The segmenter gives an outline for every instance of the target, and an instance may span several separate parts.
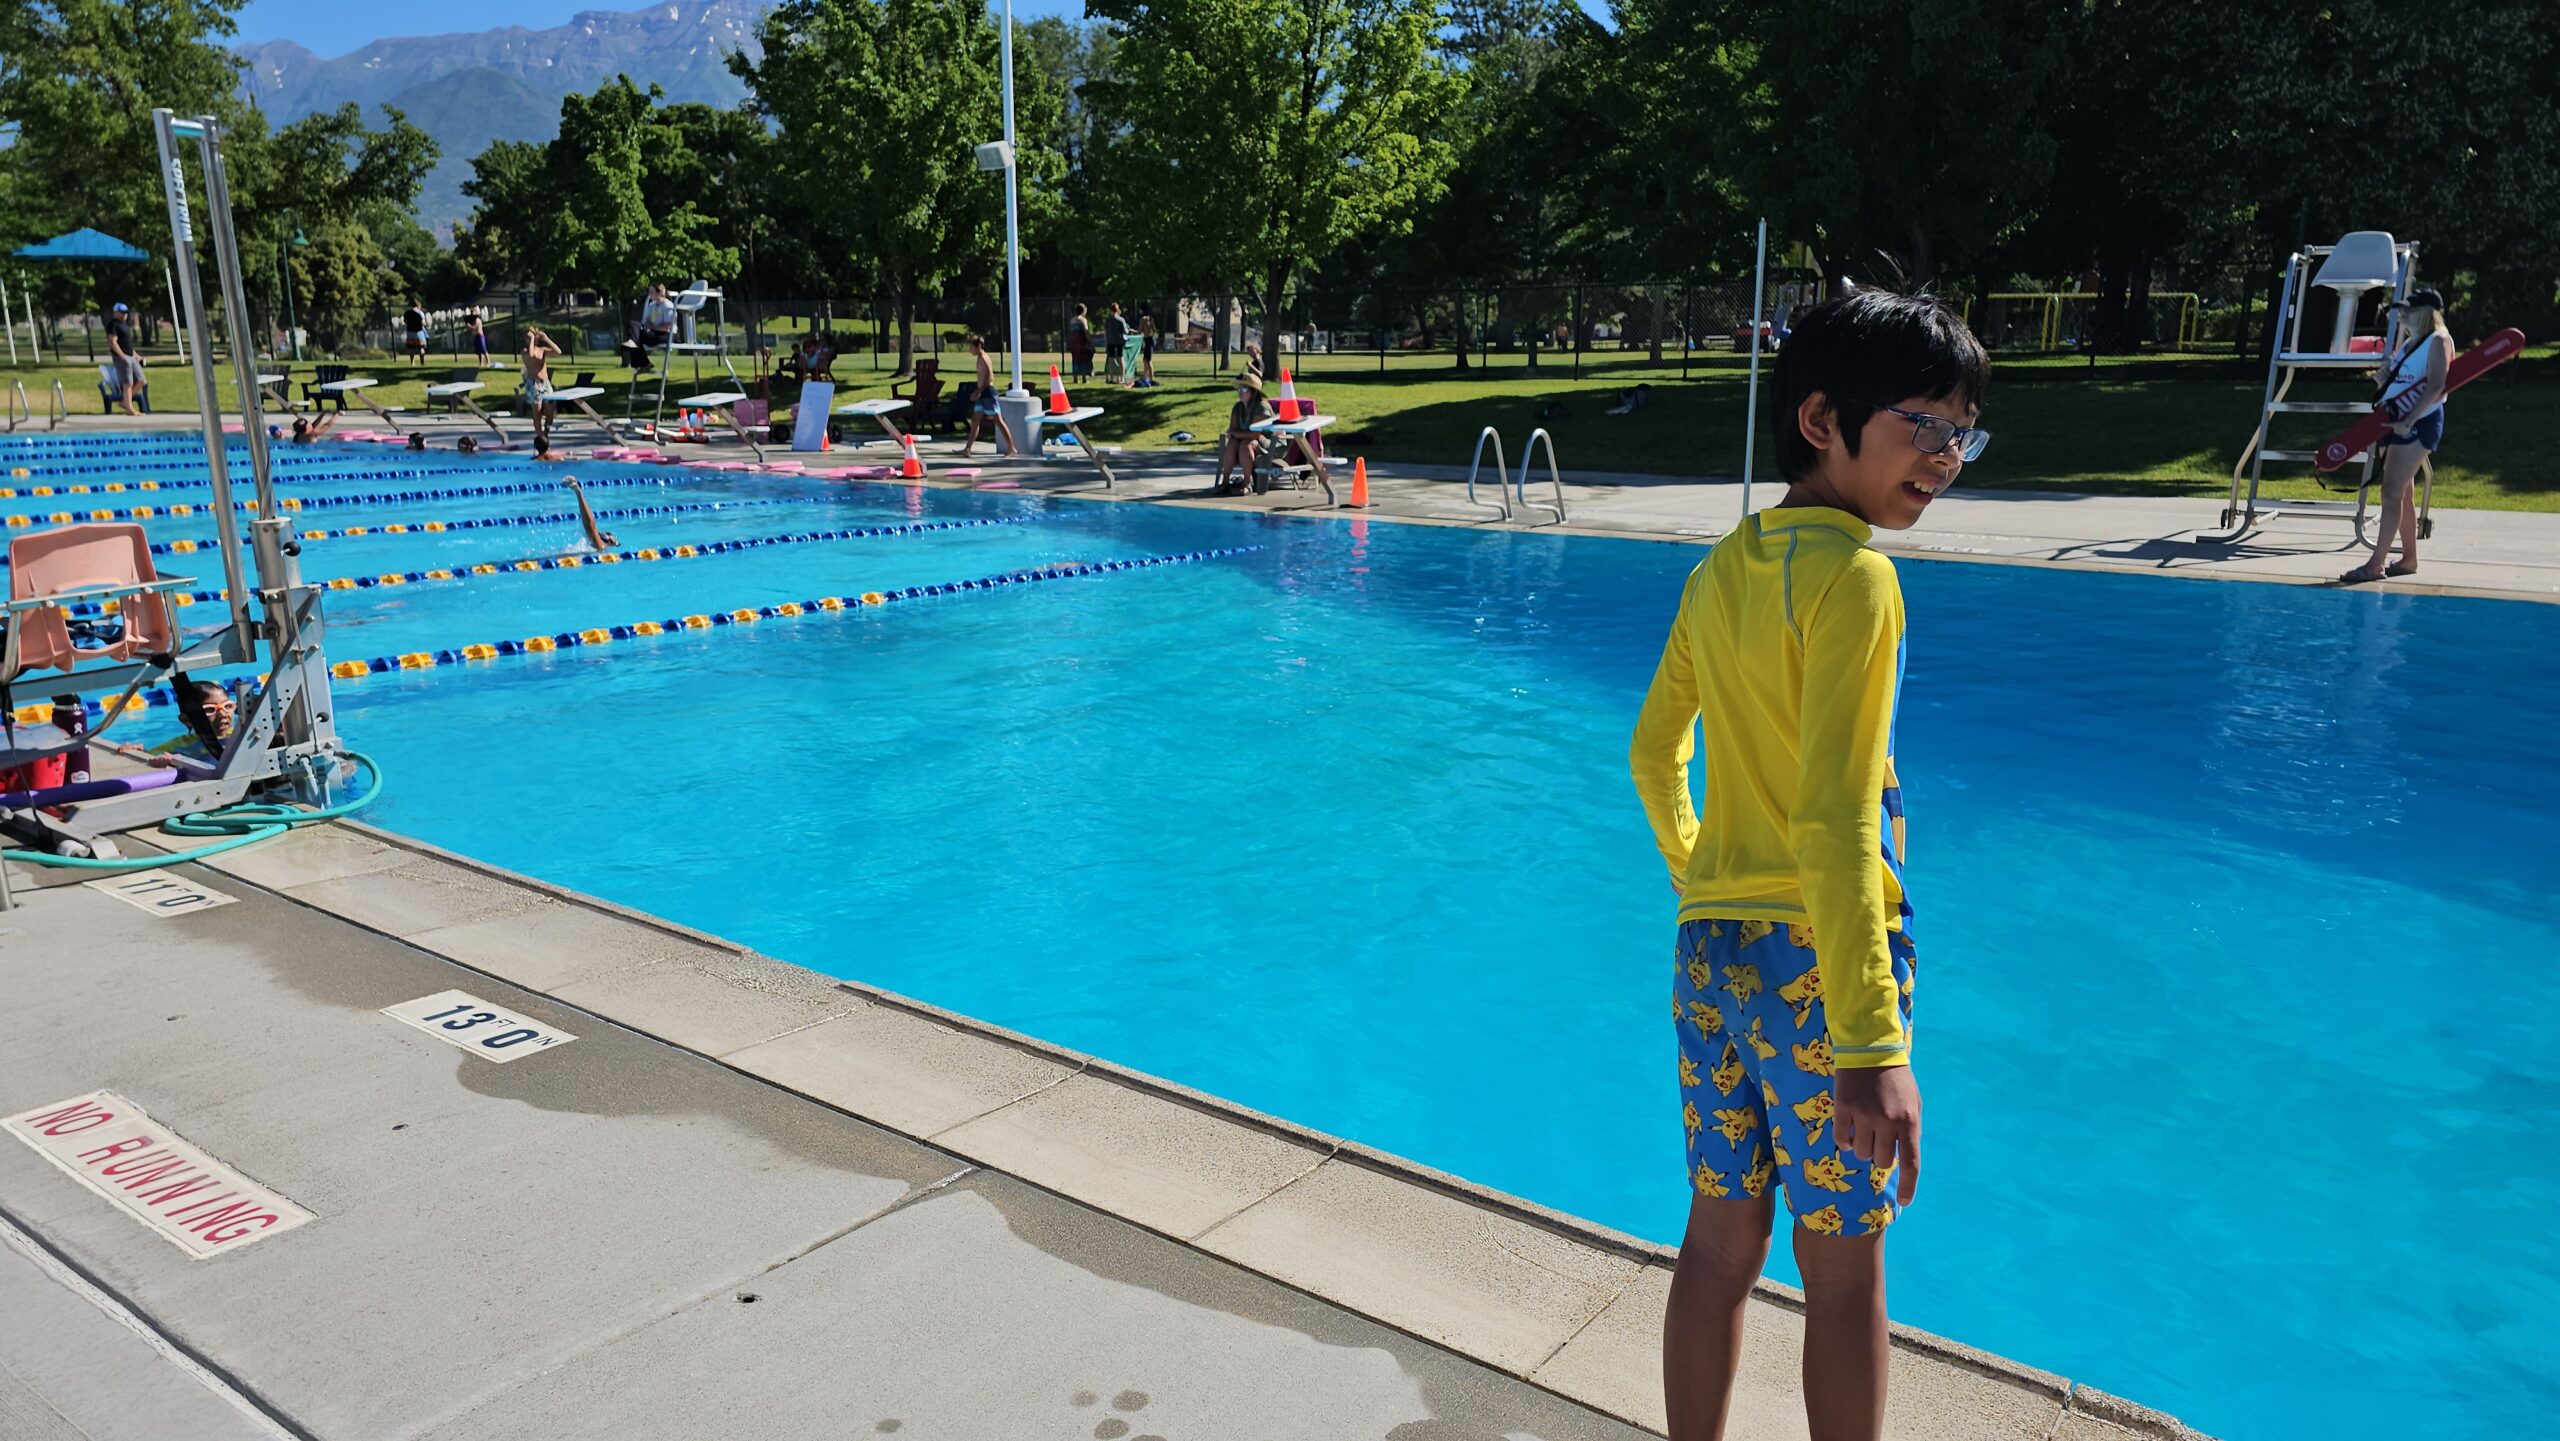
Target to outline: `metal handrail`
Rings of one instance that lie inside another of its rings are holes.
[[[11,393],[7,410],[7,431],[14,432],[23,424],[31,423],[33,419],[31,405],[22,381],[13,379],[11,383]]]
[[[1551,511],[1556,524],[1563,524],[1566,518],[1565,504],[1552,436],[1544,427],[1533,431],[1524,446],[1523,464],[1516,480],[1519,501],[1524,510],[1531,507]],[[1531,502],[1526,499],[1525,484],[1534,458],[1541,441],[1545,444],[1549,473],[1555,499],[1552,505],[1542,502]]]
[[[49,431],[58,429],[68,419],[70,414],[66,395],[61,380],[57,378],[52,382],[48,426]]]
[[[1475,488],[1485,441],[1490,439],[1494,445],[1497,467],[1497,504],[1502,513],[1502,518],[1507,521],[1514,517],[1510,494],[1510,476],[1500,435],[1494,427],[1487,426],[1480,433],[1471,462],[1467,485],[1467,499],[1470,504],[1486,504],[1477,499]]]

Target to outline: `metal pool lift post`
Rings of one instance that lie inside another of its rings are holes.
[[[308,804],[326,804],[344,755],[333,726],[320,591],[300,576],[297,541],[279,513],[262,413],[218,123],[210,117],[183,118],[156,108],[153,120],[172,235],[179,304],[190,336],[189,358],[202,425],[223,584],[224,624],[209,633],[179,640],[175,655],[80,663],[61,675],[17,677],[18,688],[118,698],[149,684],[175,685],[176,672],[252,665],[264,671],[258,694],[238,711],[233,730],[210,769],[167,783],[41,810],[12,813],[53,839],[92,841],[106,834],[240,802],[263,784]],[[223,299],[255,500],[244,556],[228,459],[181,147],[183,140],[195,140],[201,160],[205,223]],[[175,591],[194,587],[191,577],[163,577],[126,591]],[[13,611],[41,601],[9,602]]]

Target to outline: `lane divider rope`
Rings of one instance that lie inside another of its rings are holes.
[[[357,506],[410,501],[467,499],[558,490],[563,484],[558,480],[503,485],[382,492],[337,496],[279,497],[279,511]],[[22,528],[44,522],[57,524],[125,519],[147,519],[157,515],[182,516],[216,512],[212,504],[175,503],[164,507],[98,508],[83,512],[57,511],[42,517],[17,513],[0,518],[0,526]],[[610,476],[582,482],[589,489],[646,486],[666,487],[685,483],[659,474],[623,477]],[[255,502],[242,500],[231,504],[235,512],[256,512]]]
[[[384,535],[399,535],[574,522],[579,518],[575,511],[532,515],[396,522],[331,529],[308,529],[297,532],[297,538],[305,542]],[[817,503],[819,497],[784,497],[597,509],[593,513],[599,520],[683,513],[711,512],[780,505]],[[217,541],[209,536],[150,542],[148,549],[155,555],[190,554],[217,549]],[[0,555],[0,570],[11,564],[4,555]],[[248,544],[250,537],[244,533],[241,543]]]
[[[1016,517],[949,520],[875,527],[858,527],[628,549],[612,552],[531,557],[378,575],[338,577],[311,583],[327,590],[355,590],[461,581],[497,574],[586,569],[621,564],[708,557],[773,546],[916,535],[971,528],[1020,524],[1059,518],[1051,513]],[[220,589],[170,593],[173,604],[181,605],[224,600]],[[115,612],[118,601],[74,604],[65,609],[72,615],[96,615]]]

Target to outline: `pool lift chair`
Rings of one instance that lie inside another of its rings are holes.
[[[177,624],[173,593],[193,585],[192,578],[156,576],[138,526],[89,524],[21,536],[12,541],[12,594],[6,605],[6,653],[0,664],[0,770],[61,753],[77,745],[52,726],[29,726],[9,718],[10,705],[29,692],[111,697],[102,733],[140,690],[187,673],[251,666],[261,679],[214,762],[47,792],[0,794],[0,826],[44,851],[75,840],[97,855],[112,855],[111,833],[238,803],[253,796],[325,806],[348,756],[334,732],[320,588],[302,579],[294,533],[278,509],[252,348],[235,327],[248,314],[217,121],[152,111],[187,333],[210,337],[179,143],[192,138],[200,151],[205,214],[226,315],[235,319],[231,346],[256,504],[245,545],[236,522],[212,345],[192,346],[190,357],[206,454],[223,582],[218,626],[192,634]],[[122,633],[106,639],[83,610],[113,602]],[[6,862],[0,862],[0,909],[10,904]]]
[[[2419,246],[2378,230],[2346,234],[2333,246],[2306,246],[2289,257],[2274,314],[2275,345],[2271,348],[2260,420],[2232,473],[2232,491],[2220,519],[2228,533],[2212,538],[2229,543],[2245,537],[2264,521],[2287,515],[2349,521],[2358,542],[2366,544],[2373,489],[2381,479],[2379,446],[2360,452],[2336,475],[2313,471],[2323,488],[2355,494],[2353,500],[2278,500],[2261,495],[2261,483],[2268,463],[2313,463],[2319,448],[2271,448],[2268,443],[2276,416],[2294,414],[2322,416],[2331,435],[2372,410],[2372,400],[2314,400],[2289,398],[2296,381],[2308,373],[2367,373],[2388,362],[2400,340],[2400,311],[2385,309],[2381,334],[2358,334],[2357,322],[2366,300],[2378,290],[2389,303],[2405,299],[2413,284]],[[2304,331],[2313,291],[2328,290],[2335,304],[2328,335],[2317,349],[2305,349]],[[2432,466],[2422,462],[2418,535],[2431,536]]]

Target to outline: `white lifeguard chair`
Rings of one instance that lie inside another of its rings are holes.
[[[2277,415],[2330,416],[2325,438],[2372,409],[2372,400],[2290,399],[2296,380],[2312,372],[2365,373],[2387,363],[2399,338],[2399,312],[2383,309],[2380,333],[2358,333],[2358,321],[2375,290],[2394,303],[2405,298],[2413,284],[2418,247],[2379,230],[2347,233],[2336,245],[2304,247],[2289,258],[2274,317],[2276,343],[2271,352],[2260,419],[2233,472],[2231,497],[2220,519],[2235,541],[2265,521],[2286,515],[2349,520],[2359,541],[2365,540],[2372,488],[2380,478],[2375,449],[2359,452],[2332,478],[2314,470],[2324,488],[2355,491],[2355,500],[2274,500],[2260,494],[2267,463],[2314,463],[2318,448],[2272,448],[2268,442]],[[2303,333],[2313,290],[2330,290],[2336,303],[2328,334],[2307,350]],[[2423,469],[2419,529],[2421,537],[2431,535],[2431,469]]]

